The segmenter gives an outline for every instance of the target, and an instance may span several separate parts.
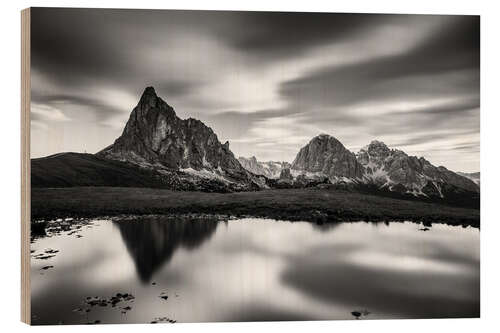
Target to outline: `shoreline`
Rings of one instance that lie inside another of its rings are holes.
[[[187,214],[161,214],[129,215],[104,216],[73,218],[61,218],[50,220],[43,220],[39,222],[33,222],[36,224],[44,224],[43,233],[36,233],[32,232],[32,241],[39,237],[47,237],[46,230],[50,233],[50,237],[54,235],[58,235],[63,231],[67,231],[71,229],[76,225],[78,230],[82,226],[92,224],[96,221],[101,221],[115,223],[143,223],[144,218],[147,220],[152,218],[156,220],[162,219],[162,222],[168,223],[174,221],[182,220],[182,222],[203,221],[221,223],[225,223],[229,221],[240,221],[246,219],[252,219],[271,220],[276,222],[291,223],[309,223],[319,227],[329,228],[331,226],[347,223],[365,223],[378,225],[382,223],[388,226],[392,223],[411,223],[421,227],[419,231],[428,231],[435,224],[447,225],[456,227],[480,229],[480,226],[468,225],[464,224],[460,225],[447,223],[443,221],[429,222],[405,220],[378,221],[356,220],[330,222],[324,223],[305,220],[293,220],[287,219],[283,220],[260,216],[237,216],[216,214],[191,213]]]
[[[304,189],[276,190],[253,192],[243,192],[222,194],[198,192],[177,192],[166,190],[139,188],[79,187],[80,188],[33,189],[32,199],[33,203],[32,212],[33,221],[63,218],[85,218],[156,215],[169,216],[224,216],[266,218],[277,220],[302,221],[320,224],[363,221],[372,222],[399,222],[408,221],[425,224],[442,223],[451,225],[480,227],[480,213],[478,209],[454,207],[440,204],[390,198],[367,194],[335,190]]]

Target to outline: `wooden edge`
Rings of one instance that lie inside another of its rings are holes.
[[[27,324],[31,324],[31,304],[30,281],[30,217],[31,213],[30,208],[31,197],[30,190],[30,95],[31,90],[30,69],[30,47],[31,43],[30,36],[30,16],[31,18],[30,7],[21,11],[21,321]]]

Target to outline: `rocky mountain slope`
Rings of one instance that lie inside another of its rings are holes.
[[[395,186],[403,186],[409,192],[421,195],[437,195],[444,197],[443,186],[448,185],[471,192],[478,192],[479,190],[477,185],[469,179],[451,171],[442,166],[437,167],[433,165],[423,157],[410,156],[400,150],[394,149],[389,149],[384,143],[377,141],[372,141],[369,145],[361,149],[357,156],[358,160],[363,166],[365,170],[364,177],[366,181],[371,182],[382,187],[387,187],[392,190]]]
[[[480,186],[480,172],[466,173],[462,172],[458,172],[458,174],[467,178],[471,180],[479,186]]]
[[[282,168],[289,168],[290,164],[287,162],[280,162],[270,161],[262,162],[257,160],[255,156],[249,158],[239,157],[238,160],[243,167],[247,170],[254,174],[258,175],[262,175],[268,178],[273,179],[279,179]]]
[[[319,175],[326,176],[332,181],[346,178],[349,179],[361,179],[363,176],[363,168],[357,160],[355,155],[343,146],[341,142],[329,135],[323,134],[315,137],[305,146],[300,149],[290,168],[296,173],[302,173],[309,176]]]
[[[352,153],[338,139],[326,134],[316,136],[298,152],[292,164],[285,162],[260,162],[254,157],[236,159],[229,147],[229,142],[222,144],[210,127],[195,119],[180,119],[171,106],[158,96],[152,87],[147,87],[132,112],[121,136],[111,145],[96,154],[63,153],[32,160],[32,187],[111,186],[157,187],[178,190],[215,192],[249,191],[268,188],[339,187],[343,189],[409,196],[428,199],[449,200],[460,204],[472,201],[479,202],[479,175],[460,175],[441,166],[437,167],[422,157],[410,156],[401,150],[391,149],[381,142],[373,141],[356,154]]]
[[[418,197],[460,200],[467,198],[477,199],[479,195],[479,186],[468,178],[451,171],[442,166],[436,167],[422,157],[409,156],[405,152],[395,149],[390,149],[383,143],[379,141],[373,141],[355,155],[347,149],[336,138],[323,134],[314,138],[300,150],[291,166],[291,171],[283,170],[279,183],[294,186],[307,186],[311,183],[324,184],[323,177],[328,178],[326,183],[345,187],[347,183],[351,188],[364,189],[368,188],[386,192],[391,192]]]
[[[215,133],[201,121],[192,118],[186,119],[180,119],[176,114],[173,108],[157,95],[153,87],[147,87],[142,95],[138,104],[133,110],[121,136],[114,143],[95,155],[110,160],[115,160],[137,165],[144,168],[154,169],[165,174],[178,171],[191,175],[195,183],[201,178],[206,178],[226,184],[228,188],[235,190],[247,190],[265,187],[264,180],[254,176],[242,167],[229,148],[229,142],[220,143]]]
[[[111,160],[91,154],[73,153],[61,153],[31,160],[31,187],[36,188],[51,188],[96,186],[157,188],[184,191],[225,192],[238,190],[238,184],[228,183],[207,177],[194,177],[188,173],[180,171],[140,167],[138,165],[122,161]]]

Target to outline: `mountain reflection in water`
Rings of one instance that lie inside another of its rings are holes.
[[[218,221],[211,219],[171,219],[159,216],[148,216],[146,217],[138,217],[132,220],[122,220],[114,221],[114,225],[119,229],[122,238],[130,255],[134,262],[138,276],[143,283],[149,283],[154,273],[164,264],[169,262],[177,249],[181,247],[188,249],[194,249],[210,238],[217,228]]]
[[[358,312],[361,319],[478,317],[480,308],[480,272],[479,229],[434,224],[424,232],[421,225],[410,223],[344,223],[321,225],[254,218],[247,218],[220,223],[216,220],[129,216],[119,221],[97,220],[78,229],[79,238],[72,230],[34,240],[32,244],[31,275],[31,291],[32,319],[34,324],[82,324],[98,320],[102,323],[146,323],[165,317],[181,322],[355,319]],[[119,292],[134,295],[132,304],[122,302],[115,306],[85,306],[85,299],[99,297],[108,300]]]

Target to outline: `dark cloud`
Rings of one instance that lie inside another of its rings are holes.
[[[283,83],[281,87],[281,94],[301,106],[325,106],[330,108],[337,106],[391,100],[412,100],[419,99],[423,100],[435,97],[456,97],[472,95],[479,96],[479,69],[472,66],[468,68],[450,68],[448,62],[443,58],[441,68],[435,64],[435,70],[431,71],[424,67],[421,72],[416,72],[411,58],[403,57],[378,60],[355,65],[329,69],[325,68],[321,69],[295,80]],[[404,62],[408,68],[408,73],[403,66]],[[394,66],[400,66],[399,70],[395,70]]]
[[[315,124],[333,123],[339,126],[343,126],[347,125],[352,126],[370,124],[369,132],[374,135],[380,135],[380,133],[406,133],[409,131],[413,132],[422,129],[426,130],[440,128],[449,130],[452,124],[458,130],[463,127],[472,128],[475,132],[479,131],[478,123],[479,121],[478,114],[479,102],[478,98],[472,98],[461,100],[452,100],[441,105],[421,106],[417,105],[408,107],[403,111],[399,111],[385,112],[381,114],[375,112],[375,105],[373,115],[368,110],[366,115],[361,115],[349,111],[350,109],[343,110],[339,108],[337,112],[328,113],[323,110],[316,112],[305,112],[303,117],[307,122]],[[454,123],[462,121],[462,125]],[[384,110],[382,105],[381,109]]]
[[[252,53],[268,58],[296,56],[308,51],[313,47],[321,45],[333,40],[346,40],[380,22],[387,22],[398,18],[393,15],[340,14],[314,13],[251,12],[238,14],[242,29],[231,29],[227,35],[230,45],[244,52]]]
[[[32,67],[51,79],[64,86],[77,87],[95,85],[111,85],[136,94],[149,85],[154,85],[169,96],[182,96],[199,86],[201,80],[192,80],[169,77],[168,73],[179,69],[162,67],[143,58],[144,54],[152,51],[155,45],[165,44],[163,57],[169,59],[168,39],[187,26],[201,15],[197,12],[132,10],[49,8],[34,8],[32,13]]]
[[[208,122],[213,122],[214,124],[226,122],[228,125],[233,123],[236,127],[238,124],[242,124],[246,126],[251,126],[254,122],[272,118],[280,117],[284,117],[299,113],[299,110],[294,110],[287,108],[282,109],[260,110],[256,110],[253,112],[244,112],[230,111],[222,112],[208,116],[207,119]]]
[[[156,90],[161,94],[168,97],[175,96],[184,96],[189,94],[194,91],[203,84],[200,82],[190,82],[186,80],[185,81],[181,80],[172,80],[170,81],[165,81],[161,82],[155,86]]]
[[[74,95],[64,95],[60,94],[48,95],[39,94],[36,90],[32,95],[32,103],[39,104],[56,108],[63,112],[68,109],[68,106],[79,106],[89,110],[99,123],[117,115],[123,114],[123,110],[108,104],[103,103],[101,100],[89,97]]]
[[[227,111],[209,115],[200,115],[202,120],[213,129],[214,129],[216,133],[224,133],[224,136],[228,138],[237,138],[247,136],[249,130],[255,127],[257,123],[274,118],[285,118],[301,114],[302,110],[289,108],[262,110],[256,110],[252,112]]]
[[[391,134],[400,136],[400,140],[392,141],[397,146],[409,146],[419,144],[431,143],[435,140],[454,136],[449,133],[479,133],[479,17],[457,17],[440,26],[430,38],[426,39],[406,52],[399,54],[380,57],[342,66],[335,65],[318,68],[299,77],[282,83],[279,92],[289,103],[289,109],[302,111],[301,122],[313,124],[330,132],[347,127],[356,132],[373,138]]]
[[[160,96],[173,106],[181,117],[196,117],[210,125],[219,137],[257,143],[245,145],[236,155],[259,155],[262,149],[268,149],[268,156],[279,150],[290,152],[298,150],[303,139],[323,132],[345,136],[345,145],[360,147],[363,140],[392,135],[391,142],[409,147],[427,144],[428,152],[432,151],[432,141],[479,133],[480,25],[479,16],[399,15],[256,12],[34,8],[32,12],[32,72],[36,74],[32,81],[32,99],[41,109],[33,118],[42,125],[51,119],[44,116],[54,109],[69,117],[64,126],[70,132],[79,125],[77,115],[84,113],[101,125],[113,122],[116,129],[121,128],[144,88],[153,84]],[[457,152],[456,159],[474,150],[473,144],[462,137],[449,149]],[[55,153],[39,146],[41,154]],[[283,137],[289,135],[290,139],[286,145]],[[263,138],[250,137],[261,133]]]
[[[350,104],[360,101],[366,101],[391,97],[431,97],[436,95],[469,93],[478,94],[479,86],[479,18],[474,16],[454,18],[449,25],[442,26],[431,37],[406,53],[371,59],[362,62],[344,66],[322,67],[296,79],[283,83],[281,87],[281,93],[288,98],[305,99],[307,103],[316,100],[328,105]]]
[[[83,77],[95,81],[126,70],[133,70],[128,64],[124,55],[132,51],[130,41],[120,38],[120,24],[114,20],[108,21],[109,11],[100,11],[84,9],[35,8],[32,11],[32,45],[32,67],[48,72],[69,83],[78,83]]]

